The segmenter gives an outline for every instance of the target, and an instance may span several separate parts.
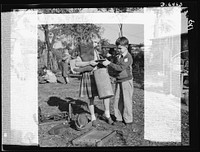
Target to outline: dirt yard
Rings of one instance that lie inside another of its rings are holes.
[[[152,142],[144,139],[144,91],[139,81],[134,81],[133,109],[134,122],[132,126],[134,129],[134,131],[130,131],[130,128],[124,127],[126,126],[117,127],[109,125],[103,120],[99,119],[100,125],[97,129],[110,130],[116,130],[116,135],[103,145],[107,147],[110,146],[174,146],[189,145],[189,128],[188,111],[181,111],[182,116],[181,121],[182,119],[182,143],[168,142],[163,143],[161,142]],[[78,95],[80,80],[76,77],[70,79],[70,84],[63,84],[64,80],[60,76],[58,78],[61,83],[51,84],[50,83],[44,84],[38,84],[38,105],[41,109],[42,114],[50,114],[68,111],[68,103],[73,101],[77,104],[72,106],[73,112],[75,114],[82,108],[83,110],[87,110],[85,101],[87,99],[77,97]],[[76,147],[72,144],[72,140],[83,134],[89,130],[77,131],[72,123],[70,123],[68,128],[67,126],[59,135],[50,135],[48,131],[53,127],[59,124],[51,124],[39,125],[39,143],[40,147]],[[98,118],[103,112],[104,108],[101,100],[96,97],[96,104],[95,111]],[[112,106],[113,102],[113,98],[111,101],[111,114],[114,119]],[[83,145],[75,145],[78,146],[85,146]]]

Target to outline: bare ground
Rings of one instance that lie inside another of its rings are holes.
[[[107,124],[104,120],[98,119],[100,124],[101,125],[97,128],[105,130],[107,129],[112,130],[116,130],[116,135],[103,145],[107,147],[112,146],[174,146],[189,145],[189,127],[188,112],[183,110],[181,111],[182,119],[182,143],[168,142],[155,142],[149,141],[144,139],[144,91],[140,82],[138,81],[134,81],[134,84],[133,109],[134,122],[132,126],[134,130],[130,131],[131,128],[128,128],[124,126],[118,127],[112,126]],[[87,110],[86,106],[86,99],[78,97],[79,88],[80,80],[77,78],[70,78],[70,84],[63,84],[64,80],[59,76],[58,78],[61,83],[49,84],[51,83],[43,84],[38,84],[38,107],[39,105],[43,114],[50,114],[68,111],[68,103],[74,100],[77,104],[72,107],[74,114],[79,112],[80,109]],[[39,125],[39,143],[40,147],[76,147],[72,144],[72,140],[83,134],[89,130],[79,131],[75,129],[73,124],[66,128],[58,135],[50,135],[48,132],[50,129],[59,124],[49,124],[47,125]],[[96,106],[95,110],[97,116],[100,116],[103,112],[104,108],[101,100],[96,97]],[[113,113],[113,99],[111,99],[111,112],[112,118],[114,118]],[[77,145],[80,146],[85,146],[83,145]]]

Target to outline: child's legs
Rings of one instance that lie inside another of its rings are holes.
[[[69,67],[67,62],[62,62],[62,75],[64,78],[66,83],[69,82],[68,73],[68,71]]]
[[[117,82],[115,91],[114,106],[114,114],[116,118],[117,121],[122,121],[123,106],[122,97],[122,91],[119,90],[121,90],[119,82],[118,84]]]
[[[108,117],[109,119],[110,115],[110,98],[105,99],[103,100],[105,109],[105,112],[104,112],[107,118]]]
[[[89,98],[89,107],[88,105],[91,116],[92,121],[95,120],[96,120],[96,118],[94,110],[94,98]]]
[[[122,82],[123,95],[124,107],[123,116],[125,123],[131,123],[133,120],[132,105],[133,88],[133,81],[132,79],[124,82]]]

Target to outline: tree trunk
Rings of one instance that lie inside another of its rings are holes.
[[[48,50],[47,55],[47,68],[50,69],[51,69],[50,56],[50,51],[52,51],[52,47],[49,40],[49,34],[48,25],[43,25],[42,28],[43,26],[45,36],[45,40],[47,47],[47,52]]]

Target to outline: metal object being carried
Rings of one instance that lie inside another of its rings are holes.
[[[116,133],[116,131],[108,130],[101,130],[93,129],[88,132],[75,139],[72,141],[73,145],[80,145],[84,146],[82,145],[91,146],[101,146],[114,136]]]
[[[106,68],[100,68],[96,70],[95,69],[94,74],[95,80],[99,96],[99,99],[103,99],[113,97],[114,95],[111,83],[110,77],[108,73]]]

